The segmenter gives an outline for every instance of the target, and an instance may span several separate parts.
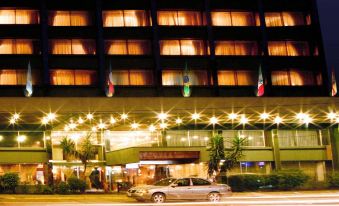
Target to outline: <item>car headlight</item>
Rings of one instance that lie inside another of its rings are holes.
[[[146,189],[141,189],[137,191],[139,192],[137,193],[143,193],[147,194],[149,191]]]

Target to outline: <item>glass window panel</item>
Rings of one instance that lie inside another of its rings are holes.
[[[15,10],[0,10],[0,24],[15,24]]]
[[[91,55],[95,54],[95,44],[93,40],[85,40],[75,39],[71,40],[65,39],[61,39],[59,40],[51,40],[50,43],[50,53],[55,54],[62,54],[67,55],[71,54],[84,55]]]
[[[158,24],[161,25],[170,25],[177,26],[179,25],[177,15],[178,15],[177,11],[159,11],[157,12],[158,16]]]
[[[75,85],[92,85],[96,84],[97,79],[96,72],[97,71],[83,70],[75,70],[75,79],[74,81]]]
[[[241,56],[248,55],[246,56],[253,55],[258,55],[258,49],[257,44],[256,42],[244,41],[216,41],[215,44],[215,54],[218,55],[237,55]]]
[[[87,26],[91,25],[90,17],[88,12],[84,11],[71,11],[71,14],[70,18],[71,26]]]
[[[2,39],[4,40],[0,40],[0,54],[33,54],[33,41],[31,40],[27,40],[19,39],[15,40],[7,39]]]
[[[43,148],[44,146],[44,132],[24,132],[20,131],[19,134],[19,136],[24,136],[25,138],[25,140],[24,141],[20,143],[20,147],[35,148]]]
[[[117,55],[124,55],[128,54],[128,50],[126,41],[124,40],[113,40],[111,41],[106,41],[106,54]]]
[[[318,134],[316,130],[298,130],[296,131],[297,145],[302,147],[305,146],[319,146],[320,144],[320,140]]]
[[[160,51],[161,55],[179,55],[181,54],[180,49],[180,41],[178,40],[161,40],[160,43]]]
[[[49,13],[49,25],[54,26],[71,26],[71,16],[69,11],[53,11]]]
[[[125,10],[124,13],[124,26],[129,27],[150,26],[149,19],[146,11],[140,10]]]
[[[128,54],[131,55],[146,55],[151,54],[151,50],[149,41],[145,40],[128,40]]]
[[[235,26],[255,26],[255,22],[254,15],[252,12],[231,12],[232,20],[232,25]]]
[[[22,69],[18,70],[14,70],[5,69],[1,70],[0,71],[0,85],[24,85],[26,84],[27,76],[27,70]],[[39,72],[35,70],[32,70],[32,81],[33,85],[38,84],[38,76]]]
[[[211,138],[211,131],[193,130],[168,130],[165,137],[166,139],[167,146],[172,147],[181,147],[200,146],[207,146],[210,136]]]
[[[216,41],[215,44],[215,54],[218,55],[235,55],[235,46],[233,41]]]
[[[258,82],[256,82],[257,78],[257,75],[255,75],[255,72],[249,71],[236,71],[236,75],[237,85],[241,86],[245,86],[254,85]]]
[[[222,130],[222,135],[224,139],[224,147],[226,148],[230,148],[232,145],[232,140],[236,137],[238,136],[238,132],[235,130]]]
[[[262,130],[242,130],[240,131],[239,132],[239,137],[243,138],[247,138],[247,141],[245,141],[245,145],[243,146],[258,147],[263,147],[265,146],[264,135],[264,131]]]
[[[294,86],[312,85],[316,85],[314,74],[312,71],[304,71],[292,70],[290,71],[291,85]]]
[[[277,132],[278,136],[279,146],[282,147],[293,147],[297,146],[296,136],[295,131],[291,130],[278,130]]]
[[[15,19],[16,17],[16,24],[38,24],[39,22],[39,12],[35,10],[16,10],[16,14]]]
[[[129,85],[129,72],[127,71],[112,71],[112,73],[113,81],[114,85]]]
[[[172,70],[166,70],[162,71],[162,83],[165,87],[166,86],[183,85],[183,73],[182,71]]]
[[[72,54],[72,44],[71,40],[53,40],[51,41],[50,42],[50,53],[55,54]]]
[[[103,11],[103,26],[106,27],[123,27],[124,25],[124,15],[122,10],[118,10],[114,11]]]
[[[1,131],[0,134],[1,138],[2,136],[2,141],[0,141],[0,147],[18,147],[17,136],[18,138],[18,132],[15,131],[11,132]]]
[[[205,49],[204,41],[200,40],[182,40],[180,41],[181,45],[181,55],[204,55],[206,54]]]
[[[178,21],[179,25],[184,26],[199,26],[203,25],[202,22],[202,17],[200,12],[194,11],[178,11]]]
[[[235,72],[233,71],[218,71],[218,85],[223,86],[232,86],[236,85]]]
[[[272,27],[283,26],[283,21],[281,13],[277,12],[269,12],[265,13],[265,18],[266,26],[268,27]]]
[[[294,42],[288,41],[286,42],[287,52],[288,56],[309,56],[309,48],[307,42]]]
[[[230,12],[212,11],[214,12],[211,12],[212,25],[215,26],[232,26],[232,23],[231,16]]]
[[[282,14],[283,16],[284,26],[295,26],[306,25],[303,13],[299,12],[283,12]]]
[[[268,42],[268,51],[270,56],[287,56],[287,50],[285,42],[278,42],[274,41],[276,42]]]
[[[271,75],[272,83],[273,86],[286,86],[290,85],[290,83],[289,76],[287,71],[272,71]]]
[[[152,71],[136,70],[131,70],[130,73],[130,85],[151,85],[153,84]]]
[[[52,70],[50,74],[51,81],[51,85],[75,85],[74,79],[75,81],[74,74],[74,70]]]

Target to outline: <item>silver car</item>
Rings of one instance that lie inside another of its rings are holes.
[[[146,201],[150,200],[156,203],[162,203],[168,200],[208,200],[214,202],[220,201],[221,197],[229,196],[233,195],[231,189],[228,185],[224,184],[219,184],[213,183],[205,179],[199,178],[167,178],[159,181],[153,185],[148,185],[130,188],[127,192],[127,196],[134,198],[139,201]]]

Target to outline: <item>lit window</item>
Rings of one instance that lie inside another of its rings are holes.
[[[246,86],[255,85],[257,80],[257,77],[256,72],[250,71],[239,70],[235,71],[231,70],[224,70],[222,71],[218,71],[218,85],[223,86]]]
[[[273,42],[268,42],[268,48],[270,57],[271,56],[308,56],[310,55],[309,51],[310,53],[309,47],[307,42],[287,41],[271,41]]]
[[[269,13],[265,13],[265,19],[267,28],[268,27],[272,27],[289,26],[295,26],[310,25],[310,16],[305,14],[301,12],[267,12]]]
[[[260,20],[258,15],[253,12],[233,11],[213,11],[212,13],[211,11],[212,25],[215,26],[260,26]]]
[[[302,71],[294,69],[289,69],[291,70],[272,71],[271,75],[272,83],[273,86],[299,86],[316,85],[320,85],[322,84],[322,80],[321,75],[320,73],[316,75],[313,71]]]
[[[150,21],[150,17],[148,12],[143,10],[115,10],[113,11],[103,11],[103,26],[106,27],[136,27],[149,26],[151,25]]]
[[[167,86],[179,86],[183,85],[183,80],[184,72],[181,70],[164,70],[162,73],[162,85]],[[188,72],[189,81],[190,85],[194,85],[207,86],[208,84],[208,78],[207,71],[201,70],[192,70]]]
[[[51,40],[50,43],[50,53],[52,54],[71,55],[69,54],[84,55],[94,55],[96,51],[95,47],[95,43],[93,40],[75,39],[70,40],[68,39],[61,39],[57,40]]]
[[[0,10],[0,24],[39,24],[39,12],[36,10]]]
[[[253,56],[258,55],[258,47],[256,42],[248,41],[216,41],[215,44],[215,54],[218,55],[225,55],[244,56]]]
[[[54,26],[89,26],[91,25],[91,21],[90,17],[89,12],[85,11],[53,11],[49,12],[49,25]]]
[[[105,47],[106,45],[105,52],[106,54],[115,55],[147,55],[151,54],[151,46],[149,41],[145,40],[109,40],[105,42]]]
[[[205,42],[202,40],[161,40],[160,43],[160,51],[161,55],[206,55],[206,49]]]
[[[38,48],[37,41],[26,39],[3,39],[1,40],[0,41],[0,54],[36,54],[38,53],[37,48]]]
[[[50,71],[50,79],[51,85],[75,85],[82,86],[91,85],[95,85],[97,81],[97,76],[96,71],[88,70],[70,70],[59,69],[55,70]]]
[[[203,16],[201,12],[197,11],[158,11],[158,24],[162,26],[200,26],[204,25]]]
[[[152,71],[142,70],[120,70],[116,71],[112,71],[112,73],[113,81],[114,85],[118,85],[135,86],[149,85],[153,85],[153,75]]]
[[[0,85],[24,85],[26,84],[27,76],[27,70],[23,69],[18,70],[2,69],[4,70],[0,70]],[[34,70],[32,70],[32,82],[33,84],[37,84],[38,80],[38,71]]]

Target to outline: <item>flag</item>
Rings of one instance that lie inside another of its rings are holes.
[[[337,95],[337,86],[335,74],[334,68],[332,66],[332,70],[331,74],[332,78],[331,96],[333,97]]]
[[[26,97],[31,97],[33,93],[32,79],[31,66],[29,61],[28,65],[27,74],[26,87],[24,93]]]
[[[257,92],[257,96],[260,97],[264,95],[264,84],[262,72],[261,65],[259,67],[258,85]]]
[[[110,63],[108,75],[107,79],[106,92],[106,96],[108,97],[112,97],[114,95],[115,89],[114,91],[114,86],[112,72],[111,63]]]
[[[183,90],[182,90],[184,98],[185,97],[190,97],[191,93],[190,83],[189,74],[188,68],[187,66],[187,62],[185,65],[185,69],[183,75]]]

